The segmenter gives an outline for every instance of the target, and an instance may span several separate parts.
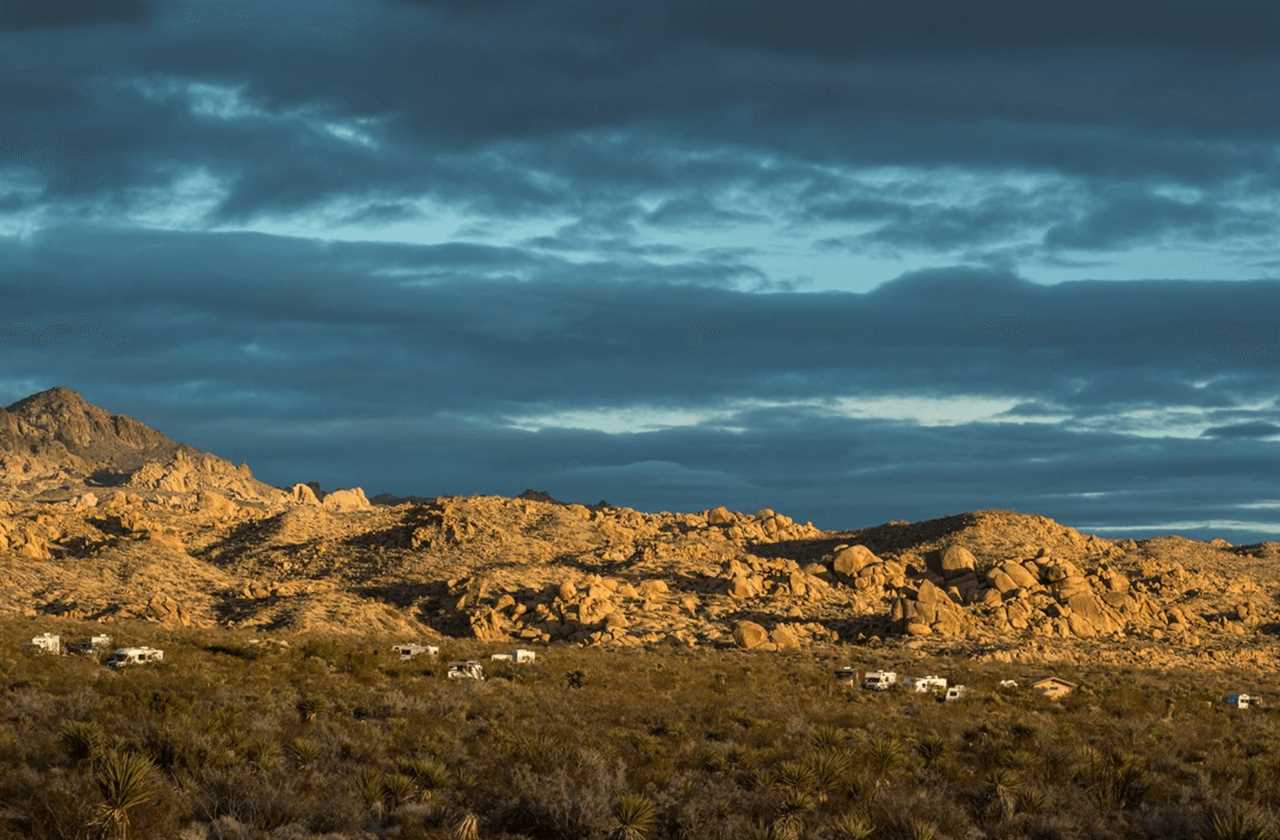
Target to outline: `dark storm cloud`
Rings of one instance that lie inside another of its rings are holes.
[[[62,27],[107,24],[130,24],[142,22],[150,16],[152,9],[151,0],[58,0],[54,3],[47,0],[8,0],[0,9],[0,30],[20,30],[47,27]]]
[[[48,201],[84,207],[139,206],[155,199],[138,187],[164,187],[192,171],[204,172],[228,191],[211,218],[229,222],[299,212],[330,201],[354,204],[355,219],[421,196],[499,217],[565,212],[587,219],[609,204],[647,194],[658,208],[654,221],[702,202],[701,221],[758,213],[724,201],[734,191],[769,196],[774,214],[803,220],[811,190],[859,193],[841,174],[848,167],[896,166],[1067,177],[1082,196],[1099,193],[1081,215],[1054,214],[1055,186],[1017,200],[995,193],[985,202],[916,206],[889,201],[874,240],[891,247],[937,249],[1013,235],[1030,223],[1055,228],[1049,246],[1100,247],[1227,230],[1257,237],[1270,214],[1233,218],[1230,202],[1280,182],[1274,143],[1280,112],[1267,106],[1280,75],[1280,58],[1259,46],[1275,42],[1276,16],[1266,4],[1094,6],[1061,14],[997,3],[958,11],[938,2],[898,11],[887,4],[814,4],[784,11],[766,4],[650,3],[623,10],[579,2],[533,9],[520,4],[330,3],[165,5],[147,26],[96,32],[31,30],[10,35],[0,59],[10,129],[0,141],[0,155],[34,171]],[[1155,198],[1149,188],[1165,183],[1211,188],[1212,194],[1193,203]],[[1107,200],[1117,181],[1127,183],[1138,198]]]
[[[1222,426],[1210,427],[1203,432],[1201,436],[1215,438],[1242,439],[1280,437],[1280,425],[1263,421],[1255,421]]]
[[[905,382],[918,394],[1010,396],[1070,407],[1074,411],[1158,405],[1223,408],[1273,395],[1280,380],[1280,339],[1273,322],[1280,305],[1280,283],[1112,282],[1037,286],[1011,275],[965,268],[909,274],[870,293],[748,293],[732,289],[733,267],[722,262],[571,261],[533,250],[462,244],[434,246],[318,242],[253,234],[188,234],[67,227],[0,244],[0,280],[8,307],[7,325],[37,325],[47,318],[83,318],[121,348],[118,359],[101,353],[86,363],[108,378],[111,365],[144,365],[148,377],[189,381],[192,368],[235,367],[254,386],[323,380],[333,356],[357,382],[398,382],[407,372],[458,411],[483,412],[647,404],[696,405],[743,398],[810,399],[861,393],[901,393]],[[259,342],[258,357],[239,347]],[[68,359],[80,338],[68,336]]]

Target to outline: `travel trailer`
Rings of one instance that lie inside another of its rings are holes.
[[[1249,709],[1256,699],[1248,694],[1233,692],[1226,696],[1225,703],[1230,707],[1238,709]]]
[[[834,677],[837,682],[843,685],[853,686],[858,683],[858,670],[852,666],[844,666],[834,671]]]
[[[946,692],[948,687],[948,683],[947,679],[939,676],[932,675],[928,676],[912,678],[907,678],[906,683],[907,687],[915,693],[937,693]]]
[[[421,654],[427,654],[431,656],[436,656],[439,652],[438,646],[430,645],[424,645],[416,643],[405,643],[392,646],[392,651],[398,655],[401,660],[410,660]]]
[[[533,663],[536,659],[536,654],[534,651],[525,649],[517,649],[514,653],[514,661],[518,664],[526,664]]]
[[[864,689],[879,691],[885,691],[897,684],[897,672],[876,671],[866,673],[863,683]]]
[[[118,648],[107,661],[106,665],[113,668],[118,668],[159,662],[163,661],[163,650],[146,647]]]
[[[33,637],[30,642],[31,648],[40,653],[58,655],[62,653],[62,648],[60,636],[48,633],[44,633]]]
[[[968,691],[967,687],[962,685],[954,685],[947,688],[944,695],[940,699],[946,702],[954,702],[962,699],[967,695]]]
[[[450,663],[447,675],[448,679],[467,679],[481,681],[485,679],[482,666],[480,662],[473,660]]]

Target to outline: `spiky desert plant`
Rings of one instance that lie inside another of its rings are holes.
[[[101,827],[117,840],[128,840],[132,814],[139,808],[152,800],[156,794],[153,775],[154,765],[148,757],[137,753],[112,751],[103,757],[95,771],[95,780],[103,799],[93,819],[94,825]]]
[[[1279,834],[1275,815],[1268,810],[1252,804],[1235,801],[1231,801],[1213,810],[1209,817],[1206,833],[1207,840],[1275,840]]]
[[[929,770],[944,754],[946,750],[946,741],[937,735],[928,734],[918,739],[913,744],[915,753],[920,758],[925,770]]]
[[[393,810],[399,806],[412,801],[418,798],[419,788],[413,778],[406,774],[397,772],[386,773],[383,782],[383,791],[389,808]]]
[[[433,790],[441,788],[447,785],[449,781],[449,771],[445,764],[434,757],[429,755],[423,755],[404,761],[400,766],[401,771],[412,777],[418,785],[427,790]]]
[[[102,730],[94,724],[85,722],[70,722],[63,727],[61,733],[61,741],[71,759],[78,763],[90,760],[95,757],[102,747],[104,736]]]
[[[872,837],[875,832],[875,825],[866,815],[856,812],[850,812],[833,818],[829,824],[828,831],[836,840],[867,840]]]
[[[324,746],[309,738],[298,737],[290,741],[285,749],[286,754],[296,767],[303,768],[317,765],[324,756]]]
[[[646,840],[655,826],[656,820],[656,813],[653,803],[642,795],[628,794],[620,797],[613,810],[613,824],[610,836],[611,840]]]
[[[888,736],[875,736],[868,742],[865,754],[867,764],[869,769],[876,781],[878,787],[886,782],[901,760],[901,747],[896,740]]]
[[[782,762],[771,771],[769,778],[772,785],[784,791],[809,791],[813,789],[816,781],[813,769],[803,761],[790,760]]]
[[[1001,819],[1010,819],[1016,811],[1021,783],[1019,778],[1010,770],[1003,768],[996,768],[989,773],[986,782],[985,796],[989,806],[995,808]]]
[[[479,819],[474,813],[468,812],[460,816],[453,826],[450,832],[450,837],[454,840],[478,840],[480,834]]]
[[[317,699],[310,697],[302,697],[297,702],[295,707],[301,722],[305,724],[313,722],[316,718],[320,709],[320,703]]]
[[[808,773],[812,778],[812,789],[820,802],[825,802],[831,793],[841,786],[850,767],[852,759],[846,751],[838,748],[815,749],[804,756],[802,762]]]
[[[910,840],[933,840],[937,835],[937,826],[932,822],[922,819],[913,819],[909,820],[907,828]]]
[[[810,738],[814,746],[819,749],[836,749],[844,746],[847,740],[846,732],[834,726],[824,724],[813,728]]]

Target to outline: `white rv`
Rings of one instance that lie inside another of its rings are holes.
[[[1230,707],[1238,709],[1249,709],[1256,698],[1243,693],[1232,692],[1226,696],[1225,703]]]
[[[947,688],[944,695],[941,699],[945,702],[954,702],[962,699],[967,695],[968,691],[967,687],[962,685],[954,685]]]
[[[507,653],[496,653],[491,655],[491,661],[502,661],[511,662],[515,660],[513,654]]]
[[[934,675],[924,676],[925,677],[908,678],[906,682],[909,689],[916,693],[943,693],[947,691],[948,687],[948,682],[946,678]]]
[[[163,661],[163,650],[146,647],[118,648],[106,662],[109,667],[118,668],[159,662]]]
[[[480,662],[473,660],[468,661],[460,661],[450,663],[447,675],[448,679],[467,679],[481,681],[485,679],[482,666]]]
[[[867,672],[863,684],[864,689],[879,691],[886,691],[893,687],[897,682],[897,672],[881,671]]]
[[[32,638],[30,644],[32,649],[40,653],[58,655],[62,653],[62,648],[60,636],[48,633],[43,633]]]
[[[400,656],[400,660],[409,660],[424,653],[431,656],[436,656],[439,652],[438,646],[430,645],[423,645],[415,643],[405,643],[393,646],[392,651]]]
[[[524,664],[533,663],[536,659],[536,654],[534,651],[526,649],[517,649],[514,653],[514,661],[518,664]]]

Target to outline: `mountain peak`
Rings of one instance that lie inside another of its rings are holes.
[[[97,408],[90,403],[78,392],[68,387],[59,385],[30,395],[8,406],[5,410],[14,413],[23,413],[29,409],[58,406],[81,408]]]
[[[76,391],[63,385],[27,396],[0,412],[0,453],[20,453],[25,457],[36,457],[46,464],[56,465],[74,474],[100,470],[131,471],[145,461],[170,458],[180,446],[161,433],[132,418],[112,413],[88,401]]]

